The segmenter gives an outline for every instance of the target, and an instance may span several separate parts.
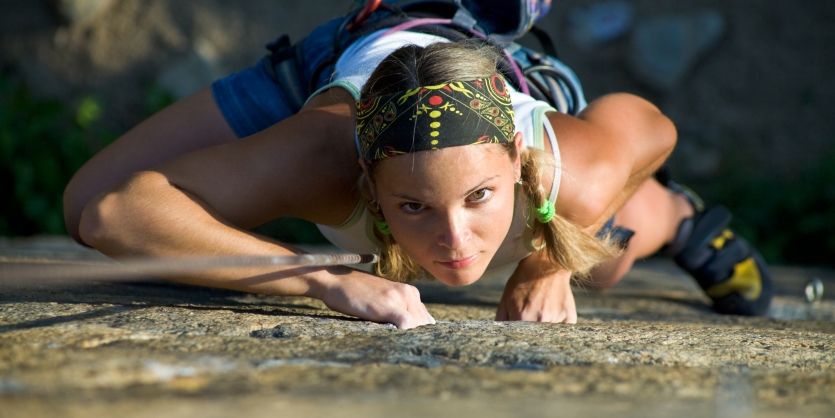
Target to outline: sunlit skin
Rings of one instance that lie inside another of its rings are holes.
[[[519,157],[512,161],[505,150],[496,144],[452,147],[433,151],[423,151],[378,162],[374,183],[377,199],[393,236],[406,253],[442,283],[452,286],[461,286],[471,284],[480,278],[506,236],[511,225],[514,205],[514,185],[519,176]],[[521,146],[521,135],[517,135],[517,146]]]
[[[337,88],[311,98],[301,112],[250,137],[238,139],[223,117],[209,89],[175,104],[130,131],[88,162],[74,177],[65,195],[67,225],[76,238],[114,258],[134,256],[162,257],[228,255],[291,255],[299,249],[246,230],[274,217],[295,216],[324,225],[338,225],[351,215],[360,196],[351,193],[362,170],[354,147],[355,101],[349,92]],[[675,208],[689,208],[689,204],[649,178],[675,145],[675,126],[652,105],[636,96],[617,93],[596,99],[577,117],[552,112],[547,115],[559,139],[563,176],[559,191],[558,214],[593,233],[619,209],[616,224],[638,231],[625,255],[598,269],[592,279],[602,287],[614,284],[636,259],[649,255],[668,242],[687,213]],[[498,146],[480,145],[451,148],[396,157],[379,163],[375,175],[383,211],[394,237],[412,257],[447,285],[465,285],[478,279],[504,239],[513,213],[511,196],[518,173],[516,163]],[[227,269],[172,279],[192,284],[274,295],[308,296],[321,300],[332,310],[372,321],[389,322],[403,329],[434,323],[415,288],[340,265],[326,268],[271,268]],[[576,309],[569,285],[570,271],[555,271],[543,252],[522,259],[505,288],[496,316],[498,320],[576,321]],[[426,212],[415,216],[401,211],[404,203],[426,204]],[[471,201],[485,198],[480,189],[491,190],[485,204],[478,205]],[[549,173],[544,171],[541,187],[550,190]],[[311,164],[315,164],[317,175],[309,175]]]

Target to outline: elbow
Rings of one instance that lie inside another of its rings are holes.
[[[632,141],[636,144],[642,144],[635,147],[638,151],[637,159],[641,159],[645,155],[651,162],[659,158],[665,159],[671,154],[677,143],[677,130],[671,119],[665,115],[656,107],[648,102],[644,102],[646,106],[642,125],[643,129],[636,129],[632,131],[633,137]]]
[[[158,189],[162,181],[167,182],[162,174],[150,172],[141,172],[135,174],[118,186],[92,199],[81,211],[78,227],[78,236],[83,243],[106,253],[113,249],[128,246],[132,236],[142,229],[140,225],[148,214],[143,212],[154,205],[144,204]]]
[[[601,198],[596,198],[592,197],[583,202],[577,209],[578,215],[574,216],[572,220],[582,229],[587,230],[600,224],[607,212],[609,211],[611,203]],[[591,232],[597,232],[595,230]]]
[[[86,205],[81,212],[77,227],[77,235],[79,240],[84,244],[101,250],[107,240],[108,233],[112,233],[114,225],[120,224],[115,215],[119,213],[117,207],[120,203],[120,197],[118,193],[111,192],[107,192],[95,198]]]
[[[84,245],[88,245],[81,236],[80,231],[80,223],[83,211],[95,196],[96,191],[89,183],[84,181],[80,175],[76,173],[66,186],[62,196],[63,214],[65,226],[68,233],[77,243]]]
[[[84,207],[84,202],[77,191],[74,183],[75,177],[69,183],[65,189],[62,198],[64,222],[68,233],[74,240],[80,244],[85,244],[80,236],[79,225],[82,211]]]
[[[594,182],[590,182],[585,184],[581,193],[576,198],[570,199],[570,203],[565,199],[562,216],[584,230],[589,230],[599,224],[607,214],[611,212],[611,206],[613,202],[613,193],[605,188],[603,184]]]
[[[678,137],[677,134],[677,130],[673,122],[667,117],[659,112],[658,117],[659,119],[657,131],[658,131],[657,137],[659,138],[660,146],[664,151],[665,158],[672,152],[676,145]]]

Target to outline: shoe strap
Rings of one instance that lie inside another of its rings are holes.
[[[672,192],[683,196],[688,202],[694,210],[695,213],[697,214],[705,210],[705,205],[703,201],[693,190],[688,187],[679,184],[673,181],[668,181],[665,186]]]
[[[693,209],[694,215],[681,221],[672,242],[663,246],[660,251],[665,255],[673,257],[678,256],[683,256],[682,252],[686,250],[689,256],[693,256],[695,252],[704,247],[712,234],[718,234],[730,221],[730,213],[726,208],[718,206],[706,211],[704,201],[691,189],[668,179],[665,185],[670,191],[684,197]],[[703,222],[703,218],[707,215],[710,219]]]
[[[685,246],[693,230],[694,223],[693,217],[683,219],[679,225],[675,236],[672,242],[663,246],[659,251],[666,256],[672,257],[678,254]]]

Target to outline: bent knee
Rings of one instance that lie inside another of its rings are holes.
[[[584,283],[585,287],[594,290],[603,290],[614,286],[620,282],[625,275],[631,268],[635,260],[627,254],[623,255],[615,259],[604,262],[593,269],[591,274],[589,280]]]
[[[620,282],[621,277],[607,276],[609,277],[598,277],[592,276],[591,279],[583,283],[583,287],[591,290],[600,291],[607,289],[615,285]]]

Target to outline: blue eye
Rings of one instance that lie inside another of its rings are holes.
[[[471,194],[469,200],[475,202],[481,202],[486,200],[489,199],[492,194],[492,191],[486,188],[475,191]]]
[[[412,214],[417,213],[425,209],[426,205],[420,203],[414,202],[408,202],[401,205],[402,210],[403,210],[408,213]]]

